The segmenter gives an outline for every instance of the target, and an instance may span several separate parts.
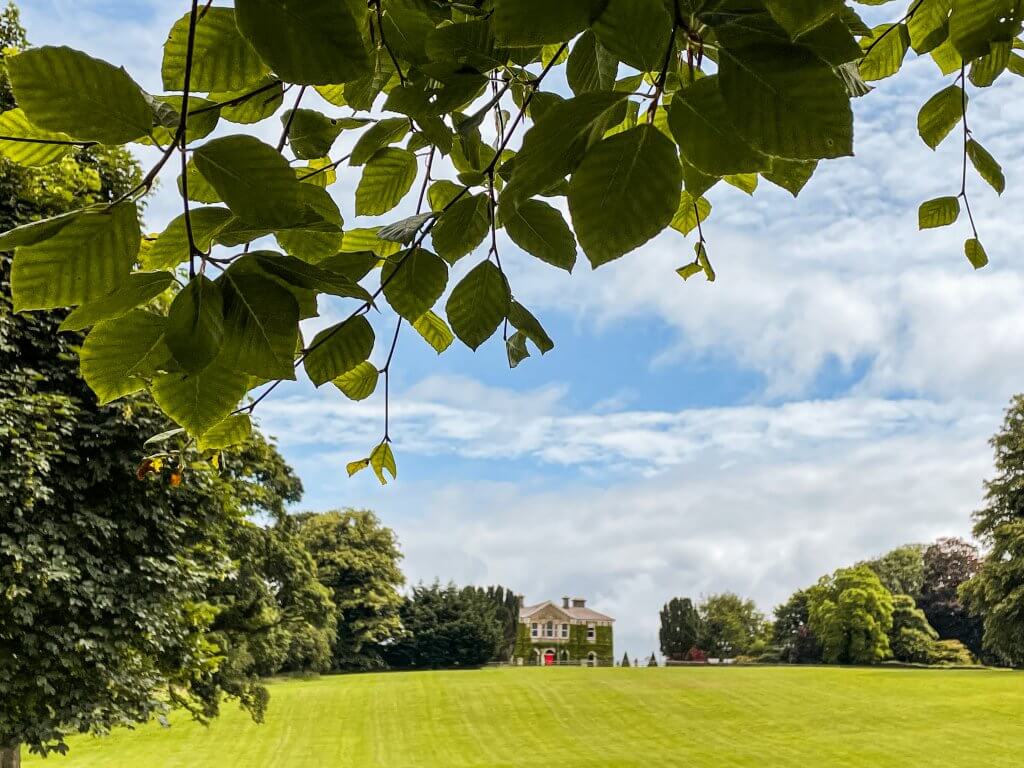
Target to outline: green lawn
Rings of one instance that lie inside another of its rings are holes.
[[[570,668],[375,674],[272,683],[270,711],[265,724],[257,726],[233,706],[209,729],[177,717],[169,730],[154,725],[104,739],[75,738],[68,758],[26,759],[24,768],[255,768],[353,768],[546,766],[599,768],[608,766],[767,767],[825,768],[829,766],[992,768],[1024,766],[1024,675],[1011,672],[797,668],[576,669]]]

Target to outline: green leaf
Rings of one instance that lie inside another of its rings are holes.
[[[990,53],[972,62],[969,75],[971,82],[978,87],[990,87],[1004,70],[1005,71],[1010,62],[1011,48],[1012,44],[1010,40],[998,40],[990,43]]]
[[[508,316],[509,322],[527,339],[534,343],[542,354],[545,354],[554,348],[554,343],[533,314],[531,313],[517,301],[511,300]]]
[[[658,72],[665,61],[673,27],[672,19],[661,0],[609,0],[591,27],[598,40],[607,51],[617,59],[642,72]]]
[[[307,209],[306,223],[299,224],[275,230],[275,236],[279,244],[287,253],[308,261],[315,262],[338,252],[343,240],[342,224],[343,220],[337,204],[325,189],[314,185],[301,184],[299,199]]]
[[[466,345],[475,350],[492,335],[507,315],[511,298],[508,284],[499,269],[489,261],[484,261],[471,270],[454,288],[446,304],[446,312],[453,331]]]
[[[910,45],[910,35],[906,24],[884,24],[874,28],[872,37],[863,39],[860,44],[866,49],[873,45],[859,63],[859,72],[865,81],[876,81],[892,76],[899,71]]]
[[[207,7],[198,18],[196,25],[190,87],[193,92],[210,92],[242,90],[268,73],[268,68],[238,30],[233,9],[223,7]],[[162,68],[163,88],[172,91],[183,91],[191,13],[188,13],[175,23],[164,46]]]
[[[302,197],[303,191],[311,186],[300,184],[285,158],[272,147],[251,136],[235,135],[212,140],[195,151],[193,158],[196,167],[236,216],[249,222],[272,227],[286,227],[311,219]]]
[[[357,215],[377,215],[386,213],[396,206],[409,191],[416,177],[418,168],[416,157],[413,153],[406,150],[388,147],[378,151],[366,165],[355,193],[355,209]]]
[[[754,148],[764,153],[788,158],[812,160],[852,155],[853,117],[846,88],[830,67],[805,48],[781,42],[773,38],[730,33],[731,25],[718,29],[721,45],[719,74],[721,91],[732,125]]]
[[[299,259],[271,251],[255,251],[248,256],[255,260],[264,272],[296,287],[313,290],[335,296],[353,298],[368,302],[372,300],[371,295],[347,275],[326,266],[310,264]]]
[[[706,248],[703,242],[697,242],[694,247],[696,255],[696,263],[704,273],[708,282],[715,282],[716,276],[708,257]]]
[[[216,203],[223,202],[222,198],[199,171],[193,160],[189,160],[184,177],[179,175],[177,181],[178,191],[180,195],[184,196],[184,179],[188,184],[188,200],[203,203]]]
[[[618,61],[599,43],[592,30],[586,30],[576,41],[568,58],[566,74],[569,85],[575,95],[590,91],[610,91],[614,86],[618,68]]]
[[[703,272],[703,267],[695,261],[685,265],[677,269],[676,273],[682,277],[684,281],[694,276]]]
[[[724,181],[749,195],[752,195],[758,186],[758,176],[755,172],[745,174],[733,174],[722,177]]]
[[[349,477],[353,476],[359,472],[369,467],[369,458],[367,458],[347,463],[346,470]]]
[[[397,469],[393,453],[389,443],[386,441],[378,445],[371,453],[369,460],[370,465],[373,469],[381,485],[387,485],[387,480],[385,475],[385,471],[391,474],[392,479],[397,479]]]
[[[380,228],[377,235],[380,239],[407,245],[415,239],[416,235],[424,224],[436,217],[434,212],[420,214],[416,214]]]
[[[363,165],[380,149],[390,144],[401,140],[410,130],[410,121],[406,118],[385,118],[378,121],[365,131],[359,138],[353,148],[349,162],[353,166]]]
[[[770,170],[762,171],[761,175],[768,181],[788,191],[796,197],[812,177],[818,165],[817,161],[807,161],[789,160],[777,157],[772,159],[772,165]]]
[[[226,365],[219,359],[197,373],[177,372],[159,374],[154,377],[150,390],[155,401],[170,418],[194,436],[202,436],[226,419],[236,407],[248,389],[249,377]]]
[[[490,228],[488,196],[483,193],[473,196],[464,196],[442,213],[431,231],[432,243],[438,254],[451,265],[460,259],[474,250],[484,240]]]
[[[137,307],[148,302],[165,291],[174,282],[174,276],[168,272],[136,272],[131,274],[124,285],[112,293],[82,305],[68,315],[59,326],[60,331],[74,331],[81,330],[102,321],[120,317]]]
[[[998,40],[1012,40],[1020,30],[1020,25],[1024,9],[1017,0],[955,0],[949,20],[949,32],[950,40],[957,51],[966,62],[989,54],[991,42]]]
[[[382,227],[369,227],[367,228],[354,228],[345,231],[342,243],[341,251],[353,253],[369,251],[382,258],[390,256],[402,250],[401,245],[395,242],[381,239],[378,234]]]
[[[574,226],[581,247],[594,268],[624,255],[648,241],[669,225],[678,208],[682,175],[674,144],[653,126],[645,124],[603,140],[591,148],[570,181],[568,200]]]
[[[282,123],[289,126],[289,143],[296,156],[301,159],[316,159],[329,154],[333,144],[344,128],[340,119],[332,119],[317,111],[310,109],[287,110],[281,117]]]
[[[617,106],[621,106],[627,94],[622,92],[592,92],[552,105],[524,136],[522,146],[515,158],[512,178],[502,194],[501,200],[508,207],[514,207],[515,203],[545,191],[560,181],[578,165],[585,151],[588,139],[594,133],[603,133],[603,124]]]
[[[938,92],[927,101],[920,111],[918,117],[918,126],[919,134],[924,142],[934,150],[961,120],[967,102],[964,92],[959,85],[951,85]]]
[[[186,139],[189,144],[206,137],[216,129],[220,119],[220,108],[210,100],[190,95],[189,102],[189,117],[186,130]],[[156,125],[149,136],[138,139],[137,142],[149,146],[167,146],[173,143],[177,130],[184,97],[171,95],[155,97],[154,101],[158,109],[166,110],[170,118],[170,125]]]
[[[166,317],[136,309],[119,318],[97,323],[85,339],[80,354],[82,376],[102,405],[145,388],[147,377],[151,375],[163,364],[170,361],[170,354],[162,340],[166,325]]]
[[[21,109],[12,109],[0,114],[0,135],[11,138],[0,140],[0,155],[15,163],[25,166],[42,166],[59,160],[75,148],[70,142],[71,138],[67,133],[43,130],[31,124]],[[47,144],[46,141],[69,142],[66,144]],[[13,139],[26,139],[19,141]]]
[[[711,76],[700,79],[685,89],[676,93],[668,109],[668,124],[684,158],[705,173],[718,176],[762,171],[770,166],[770,159],[753,149],[736,131],[730,123],[719,87],[719,77]]]
[[[495,35],[500,44],[515,47],[527,47],[548,44],[557,44],[571,39],[586,28],[599,10],[601,4],[595,0],[561,0],[554,2],[547,0],[495,0],[493,22]]]
[[[252,431],[251,418],[246,414],[235,414],[229,416],[206,432],[198,440],[199,451],[218,450],[226,449],[245,442],[249,437]]]
[[[183,213],[175,218],[159,236],[148,251],[142,254],[142,264],[147,269],[170,269],[187,260],[190,256],[185,217]],[[194,242],[199,250],[204,252],[209,250],[215,238],[231,218],[232,214],[228,209],[220,207],[202,207],[191,209],[190,214]]]
[[[502,223],[510,239],[521,248],[535,257],[549,264],[571,272],[576,262],[576,242],[572,232],[560,212],[548,204],[538,200],[526,200],[508,214],[500,208]]]
[[[384,16],[384,33],[389,45],[399,57],[414,63],[426,61],[425,41],[428,34],[433,31],[435,24],[416,0],[383,0]]]
[[[767,9],[776,22],[787,31],[792,38],[796,38],[820,26],[832,18],[841,13],[844,7],[842,0],[766,0]]]
[[[305,369],[312,382],[318,387],[347,373],[366,360],[372,352],[375,338],[373,330],[366,318],[360,315],[321,331],[314,339],[304,360]]]
[[[937,228],[950,225],[956,221],[960,212],[960,204],[957,197],[949,196],[928,200],[919,207],[919,229]]]
[[[426,342],[439,354],[443,353],[454,341],[454,335],[443,319],[432,311],[428,311],[412,323],[413,327]]]
[[[16,56],[4,58],[17,102],[30,122],[41,129],[66,133],[76,139],[114,145],[127,143],[147,134],[153,125],[154,113],[143,91],[124,70],[67,47],[45,46],[24,51]]]
[[[257,377],[295,379],[293,363],[299,339],[298,325],[299,309],[296,298],[289,290],[268,277],[250,270],[239,261],[218,278],[224,300],[224,349],[220,362],[234,369]]]
[[[522,361],[530,356],[526,343],[527,339],[523,333],[516,331],[506,339],[506,349],[509,365],[511,369],[515,369]]]
[[[185,371],[195,373],[209,365],[219,354],[225,338],[224,319],[224,302],[218,285],[203,275],[197,275],[176,296],[170,307],[165,341],[174,358]]]
[[[0,234],[0,251],[9,251],[24,246],[35,245],[53,237],[64,228],[91,212],[90,210],[82,209],[28,223],[12,229]],[[92,209],[93,213],[98,209]]]
[[[238,91],[212,92],[208,95],[211,101],[224,104],[220,109],[221,116],[227,121],[240,124],[252,124],[262,121],[276,112],[283,102],[283,84],[275,77],[268,75],[264,79]]]
[[[363,36],[367,23],[367,11],[365,5],[357,12],[358,5],[337,0],[235,0],[235,11],[239,30],[276,74],[285,82],[310,85],[324,85],[345,83],[371,73],[370,60]]]
[[[982,245],[978,239],[971,238],[965,241],[965,255],[976,270],[985,267],[988,263],[988,257]]]
[[[928,53],[948,39],[949,29],[949,15],[955,0],[922,0],[907,23],[909,29],[911,46],[919,54]]]
[[[443,293],[448,281],[448,269],[443,260],[436,255],[422,248],[416,248],[406,253],[395,256],[384,263],[381,273],[381,283],[384,295],[390,306],[402,317],[412,322],[430,310]]]
[[[361,401],[372,395],[376,388],[379,375],[378,369],[371,362],[365,361],[360,363],[348,372],[334,379],[332,383],[348,398],[355,401]]]
[[[710,215],[712,208],[711,203],[702,196],[696,199],[688,192],[684,190],[681,194],[679,206],[669,225],[686,236]]]
[[[994,158],[980,143],[972,139],[967,142],[967,153],[974,167],[979,174],[1000,196],[1005,189],[1005,177],[1000,165]]]
[[[89,211],[62,221],[63,225],[49,238],[19,248],[15,254],[11,279],[14,308],[16,312],[37,309],[49,309],[86,303],[111,293],[127,283],[140,245],[136,206],[131,202],[123,202],[112,207]]]

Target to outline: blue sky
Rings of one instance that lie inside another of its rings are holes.
[[[827,571],[905,542],[966,533],[991,461],[987,441],[1009,396],[1018,390],[1024,349],[1024,276],[1018,256],[1015,213],[1021,210],[1024,104],[1006,82],[972,97],[972,129],[1005,168],[1009,188],[1001,199],[975,178],[968,189],[992,265],[975,274],[961,254],[967,226],[917,233],[916,210],[922,200],[959,191],[959,149],[954,138],[933,154],[916,136],[916,110],[947,82],[929,61],[917,61],[856,104],[856,157],[825,164],[798,200],[764,182],[752,198],[722,184],[709,194],[715,209],[705,228],[719,280],[681,282],[672,271],[689,258],[693,243],[670,231],[616,263],[593,273],[582,257],[572,277],[547,268],[503,241],[503,259],[517,297],[539,316],[556,343],[555,351],[508,371],[499,339],[474,354],[457,345],[439,358],[413,334],[402,335],[394,372],[392,416],[400,480],[384,489],[368,474],[349,480],[343,468],[380,438],[381,402],[350,404],[338,393],[299,383],[283,387],[260,408],[261,423],[304,477],[307,508],[373,507],[401,536],[409,579],[501,582],[521,589],[531,601],[578,593],[618,619],[619,650],[646,654],[656,647],[657,610],[668,597],[732,590],[755,597],[764,610]],[[124,65],[147,89],[159,88],[159,46],[188,3],[150,0],[24,0],[23,14],[32,42],[68,44]],[[173,195],[161,191],[151,203],[148,226],[156,232],[178,211]],[[345,170],[333,190],[351,226],[355,172]],[[309,331],[338,320],[346,308],[327,302]],[[872,21],[900,15],[894,4],[866,12]]]

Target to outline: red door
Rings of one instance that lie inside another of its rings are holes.
[[[549,651],[544,654],[544,662],[545,666],[550,666],[554,664],[555,656],[553,652]]]

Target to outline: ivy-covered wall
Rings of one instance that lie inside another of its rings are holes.
[[[596,640],[590,643],[587,638],[587,626],[583,624],[571,624],[568,641],[554,642],[546,638],[531,638],[528,625],[520,622],[517,633],[517,639],[513,655],[513,661],[521,656],[525,665],[535,664],[538,658],[533,649],[554,648],[560,655],[563,650],[568,650],[570,662],[577,662],[586,658],[590,652],[595,653],[598,660],[602,665],[612,665],[614,659],[613,626],[596,626]]]

